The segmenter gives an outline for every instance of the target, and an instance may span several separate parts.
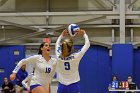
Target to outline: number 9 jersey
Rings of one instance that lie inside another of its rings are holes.
[[[79,63],[83,56],[90,46],[90,43],[87,35],[85,32],[84,36],[85,40],[85,44],[82,48],[82,49],[77,52],[71,54],[67,57],[64,58],[60,57],[61,51],[60,42],[63,37],[64,36],[60,35],[56,43],[55,49],[58,65],[57,70],[58,68],[58,78],[60,83],[65,85],[69,85],[76,82],[80,81],[79,73],[78,71]]]

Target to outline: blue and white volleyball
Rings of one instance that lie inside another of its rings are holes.
[[[70,24],[68,27],[68,31],[70,35],[70,36],[74,36],[76,30],[80,29],[80,27],[76,24]]]

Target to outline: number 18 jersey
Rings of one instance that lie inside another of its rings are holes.
[[[48,61],[46,61],[42,55],[36,55],[29,57],[21,60],[17,65],[13,71],[13,73],[17,73],[23,64],[24,65],[30,63],[32,63],[35,69],[34,74],[31,79],[30,85],[32,86],[33,85],[39,85],[37,84],[44,86],[45,89],[46,87],[46,90],[49,90],[49,84],[50,84],[55,72],[56,64],[56,59],[51,57],[52,58]]]

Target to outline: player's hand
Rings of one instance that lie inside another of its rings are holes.
[[[69,36],[69,33],[66,28],[64,31],[63,29],[62,36]]]
[[[11,81],[15,80],[16,76],[16,73],[12,73],[10,76],[10,80],[13,80]]]
[[[81,29],[78,34],[81,36],[83,36],[85,34],[85,30]]]
[[[85,30],[79,29],[81,30],[77,30],[75,33],[74,37],[81,36],[83,36],[85,34]]]
[[[30,92],[30,86],[28,86],[27,89],[28,92]]]

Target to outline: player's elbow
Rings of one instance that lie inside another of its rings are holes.
[[[88,48],[90,47],[90,42],[87,44],[89,45]]]
[[[86,44],[88,49],[90,46],[90,42],[87,42]]]
[[[23,86],[25,84],[23,79],[22,84]]]

